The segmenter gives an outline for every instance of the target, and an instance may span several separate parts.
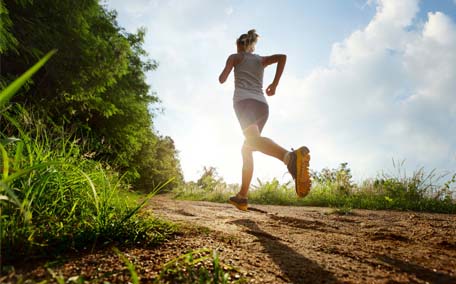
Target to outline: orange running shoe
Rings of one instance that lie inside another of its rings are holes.
[[[248,211],[248,203],[247,198],[241,198],[237,196],[233,196],[229,198],[229,203],[233,205],[240,210],[244,211]]]
[[[310,152],[308,148],[303,146],[298,149],[292,151],[290,155],[291,155],[290,160],[287,167],[295,182],[295,188],[296,192],[299,197],[305,197],[309,193],[311,186],[310,174],[309,173]]]

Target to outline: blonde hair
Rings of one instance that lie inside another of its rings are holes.
[[[259,37],[259,35],[257,34],[255,29],[253,29],[248,31],[248,33],[244,34],[243,34],[236,40],[236,44],[242,48],[244,52],[245,51],[252,51],[254,46],[256,43]]]

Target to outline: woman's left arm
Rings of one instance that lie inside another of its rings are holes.
[[[233,68],[235,64],[235,54],[233,54],[229,56],[226,62],[225,68],[224,69],[220,75],[219,78],[219,82],[222,84],[226,81]]]

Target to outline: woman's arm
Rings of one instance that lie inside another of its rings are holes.
[[[269,96],[273,96],[279,83],[281,77],[285,66],[287,57],[283,54],[278,54],[270,56],[264,57],[263,58],[262,63],[264,67],[265,67],[272,64],[277,63],[277,66],[275,76],[273,81],[268,87],[266,90],[266,94]]]
[[[226,62],[226,64],[224,69],[221,73],[219,77],[219,82],[222,84],[226,81],[236,62],[236,58],[237,58],[236,54],[233,54],[229,56]]]

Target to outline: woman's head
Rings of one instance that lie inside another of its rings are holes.
[[[259,37],[259,36],[254,29],[253,29],[244,34],[242,34],[236,41],[238,51],[243,52],[253,52],[255,48],[255,45]]]

